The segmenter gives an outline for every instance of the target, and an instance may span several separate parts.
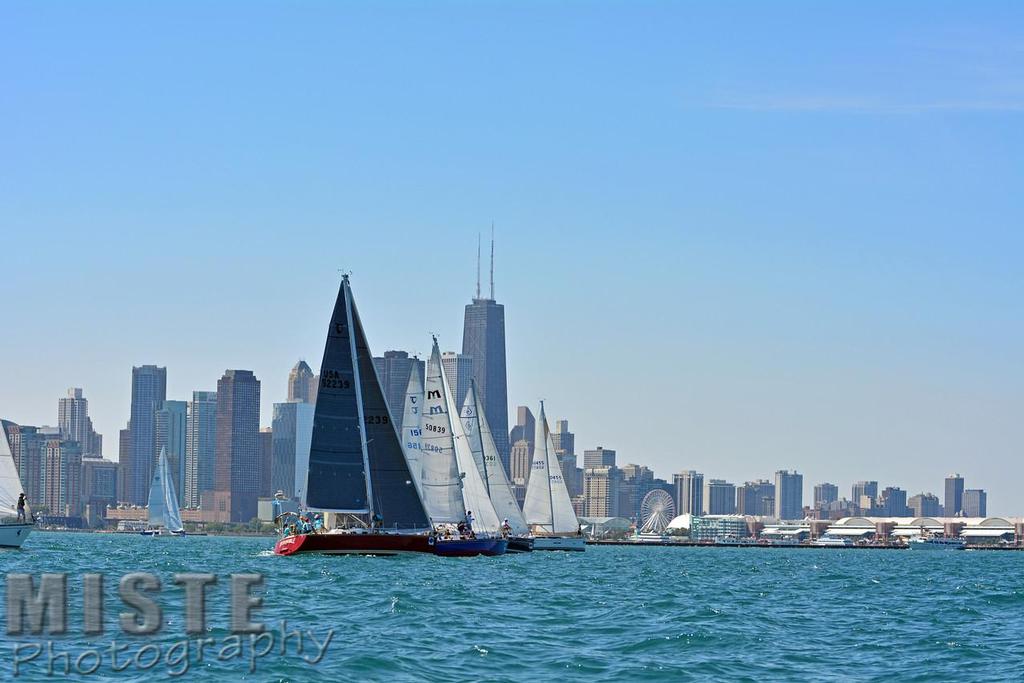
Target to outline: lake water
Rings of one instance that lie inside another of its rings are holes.
[[[67,665],[82,680],[161,680],[188,667],[179,680],[307,681],[326,680],[772,680],[840,679],[851,680],[987,680],[1019,678],[1024,664],[1024,552],[935,552],[816,549],[589,547],[586,553],[538,553],[490,558],[273,556],[271,538],[152,538],[130,535],[36,532],[21,551],[0,552],[4,573],[69,572],[69,633],[64,637],[7,634],[0,635],[0,680],[11,680],[15,647],[26,658],[33,644],[44,645],[37,659],[20,665],[19,681],[58,680]],[[118,614],[126,609],[116,593],[119,578],[132,570],[160,575],[163,589],[153,596],[163,609],[163,628],[158,636],[126,636],[118,626]],[[233,572],[264,575],[263,608],[251,614],[269,627],[262,639],[231,639],[229,577]],[[217,573],[220,582],[207,590],[208,641],[198,662],[197,637],[184,632],[184,591],[170,580],[178,572]],[[82,635],[82,574],[87,572],[105,573],[106,632],[101,636]],[[303,632],[303,652],[298,654],[294,635],[281,650],[281,621],[287,632]],[[111,642],[124,669],[112,671]],[[48,673],[47,656],[55,655],[53,676]]]

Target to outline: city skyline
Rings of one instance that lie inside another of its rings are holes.
[[[154,363],[171,368],[166,395],[185,401],[195,389],[210,390],[225,368],[248,368],[265,380],[263,425],[284,392],[281,374],[301,357],[318,362],[339,268],[352,272],[374,353],[401,348],[425,358],[434,332],[443,350],[460,350],[463,308],[475,293],[477,236],[496,224],[496,296],[505,307],[508,400],[570,419],[582,447],[603,444],[664,474],[686,467],[737,483],[794,467],[810,482],[880,478],[911,491],[939,491],[943,474],[960,469],[989,490],[993,513],[1011,505],[1023,478],[1024,314],[1020,297],[1022,112],[1019,7],[831,7],[603,5],[582,15],[570,5],[424,7],[374,15],[349,6],[322,6],[313,22],[267,7],[251,8],[243,30],[233,7],[205,7],[201,21],[174,21],[168,7],[133,7],[135,19],[162,32],[126,31],[121,7],[89,3],[54,23],[51,13],[10,9],[0,59],[18,65],[5,81],[3,184],[5,336],[0,363],[0,415],[30,424],[54,424],[53,401],[71,386],[84,388],[106,457],[114,459],[131,397],[123,379],[131,367]],[[59,307],[64,334],[41,334]]]
[[[247,370],[226,370],[215,392],[194,391],[191,403],[170,399],[153,403],[153,439],[155,451],[166,451],[182,507],[196,507],[198,497],[240,521],[257,497],[267,497],[278,491],[303,498],[300,476],[305,472],[315,405],[304,400],[316,395],[315,377],[307,364],[300,360],[288,374],[287,402],[274,402],[272,427],[259,428],[259,381]],[[945,477],[944,505],[928,490],[911,496],[900,486],[888,486],[879,494],[879,480],[859,480],[852,483],[850,499],[839,496],[839,486],[828,482],[813,484],[813,502],[805,506],[803,474],[776,470],[774,485],[762,479],[739,485],[690,470],[672,474],[671,482],[640,462],[618,463],[616,451],[600,446],[577,453],[574,449],[575,438],[565,419],[557,419],[553,439],[566,482],[582,481],[579,499],[572,500],[580,515],[636,517],[645,492],[660,487],[674,496],[679,514],[716,515],[751,515],[784,519],[837,519],[850,516],[915,517],[987,517],[987,490],[966,488],[964,475],[954,472]],[[68,510],[91,503],[96,514],[95,504],[115,502],[105,482],[95,486],[97,468],[115,467],[111,476],[118,476],[123,494],[115,501],[133,504],[129,485],[131,468],[116,467],[119,462],[84,455],[81,444],[73,437],[74,425],[89,425],[88,406],[82,388],[70,388],[58,402],[59,428],[4,422],[15,430],[11,437],[17,463],[28,475],[26,490],[49,508],[67,494],[74,502]],[[249,441],[257,437],[258,446],[235,454],[233,427],[211,433],[209,410],[201,407],[208,402],[221,417],[226,401],[251,415],[246,420]],[[535,422],[528,406],[516,406],[517,420],[508,438],[516,445],[513,452],[524,451],[512,465],[511,479],[519,495],[530,465],[525,431]],[[132,391],[138,395],[140,384],[147,390],[146,402],[152,398],[153,377],[166,384],[166,367],[146,366],[132,368]],[[378,374],[398,373],[419,361],[400,351],[388,351],[372,360]],[[244,377],[256,387],[241,404],[234,404],[234,377]],[[19,445],[25,434],[52,442],[32,456]],[[201,483],[229,465],[231,485],[223,476],[216,486]],[[131,441],[127,429],[121,431],[120,457],[131,464],[126,440]],[[258,472],[260,476],[236,490],[236,470],[247,478]],[[198,445],[215,437],[220,444],[217,453]],[[90,444],[98,441],[91,429],[78,429]],[[73,487],[71,495],[64,492],[65,480]],[[388,369],[390,362],[405,363]],[[59,489],[49,490],[56,481]]]

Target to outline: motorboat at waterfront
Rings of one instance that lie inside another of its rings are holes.
[[[148,501],[148,527],[140,531],[141,534],[154,537],[181,536],[185,535],[174,485],[169,473],[167,460],[166,449],[162,447],[151,485]]]
[[[31,511],[27,505],[23,509],[26,516],[24,521],[18,520],[18,499],[25,494],[8,440],[6,423],[0,420],[0,547],[9,548],[20,548],[35,527]]]
[[[826,534],[812,541],[811,545],[818,547],[853,547],[854,545],[853,541],[847,537],[831,536]]]
[[[552,438],[547,424],[543,402],[541,402],[540,413],[536,421],[535,445],[523,511],[526,522],[530,525],[534,538],[533,550],[555,550],[584,551],[586,547],[579,521],[574,511],[556,456]]]
[[[915,550],[961,550],[965,548],[966,542],[961,538],[953,538],[934,535],[918,535],[911,537],[908,541],[908,548]]]

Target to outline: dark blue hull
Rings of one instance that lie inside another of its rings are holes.
[[[470,539],[436,540],[434,544],[434,553],[440,556],[451,557],[467,557],[481,555],[497,555],[504,554],[508,543],[503,539],[495,539],[480,538]]]

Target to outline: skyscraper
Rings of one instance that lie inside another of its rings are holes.
[[[802,490],[802,474],[782,470],[775,473],[775,490],[776,494],[775,511],[780,520],[795,520],[803,518]]]
[[[127,479],[128,470],[126,464],[130,459],[130,423],[123,429],[119,430],[119,441],[117,479],[117,496],[118,502],[125,502],[128,488]]]
[[[851,493],[851,499],[854,505],[860,509],[862,514],[870,514],[878,497],[878,482],[861,480],[854,483]],[[870,501],[870,505],[864,505],[864,499],[866,496]]]
[[[621,472],[612,464],[611,466],[603,466],[584,468],[584,516],[591,517],[615,517],[620,515],[619,504],[619,488],[621,481]]]
[[[905,491],[897,487],[886,487],[883,491],[879,499],[879,510],[881,516],[894,517],[904,517],[910,515],[910,510],[907,505],[907,496]]]
[[[703,513],[703,487],[704,475],[691,470],[681,472],[672,476],[676,492],[677,514],[690,514],[698,516]]]
[[[561,451],[570,454],[574,454],[574,434],[569,431],[568,420],[557,420],[551,433],[553,443],[556,453]]]
[[[588,450],[584,450],[584,469],[598,467],[607,467],[616,465],[616,451],[612,449],[606,449],[599,445],[596,449]]]
[[[78,516],[82,513],[81,498],[82,458],[80,444],[76,441],[64,440],[60,438],[59,429],[41,442],[42,472],[41,482],[42,506],[48,509],[50,515],[65,516]]]
[[[184,474],[186,466],[187,426],[187,402],[170,400],[163,402],[155,413],[155,431],[154,468],[158,461],[161,450],[166,449],[170,477],[180,504],[184,499]]]
[[[127,502],[141,506],[147,504],[149,489],[152,477],[156,439],[155,428],[155,415],[158,408],[166,399],[166,368],[153,365],[143,365],[132,369],[132,390],[129,447],[129,459],[121,466],[125,468],[125,479],[127,490],[122,494]]]
[[[963,493],[963,512],[965,517],[987,517],[987,495],[985,491],[980,489],[966,489]]]
[[[405,398],[412,369],[418,366],[421,378],[425,376],[425,362],[403,351],[391,350],[384,353],[383,357],[373,357],[373,363],[392,417],[399,424],[403,415]],[[454,379],[448,374],[449,379],[454,387]],[[446,374],[449,369],[445,366]]]
[[[517,501],[521,508],[524,502],[526,489],[529,478],[532,459],[532,448],[530,443],[523,438],[513,443],[510,454],[510,482]]]
[[[937,517],[942,515],[942,507],[938,497],[930,493],[922,493],[917,495],[910,497],[907,504],[910,509],[914,517]]]
[[[314,403],[316,394],[316,383],[314,374],[309,366],[304,360],[300,360],[292,369],[289,374],[288,381],[288,401],[300,401],[310,403]]]
[[[743,515],[770,517],[774,516],[775,502],[775,485],[768,480],[746,481],[742,486],[737,488],[737,513]]]
[[[731,483],[718,479],[708,479],[704,487],[704,513],[711,515],[729,515],[735,513],[736,503],[736,487]]]
[[[258,492],[259,497],[272,497],[275,491],[271,489],[271,482],[273,458],[273,438],[272,427],[260,429],[258,434],[260,479],[259,483]]]
[[[535,419],[530,409],[526,406],[518,406],[516,412],[517,422],[512,428],[509,435],[509,443],[514,444],[521,440],[526,441],[529,446],[529,452],[531,456],[534,448],[535,432]]]
[[[959,473],[954,473],[947,476],[945,480],[944,514],[948,517],[959,516],[963,514],[963,505],[964,479]]]
[[[313,422],[315,408],[312,404],[298,402],[274,403],[272,425],[273,451],[271,473],[271,488],[273,492],[280,490],[289,498],[296,498],[303,502],[307,479]]]
[[[94,524],[104,517],[106,508],[117,504],[118,468],[117,463],[101,458],[96,457],[82,458],[82,474],[81,495],[82,505],[89,507],[90,523]]]
[[[814,509],[819,510],[838,500],[838,486],[830,483],[822,483],[814,486]]]
[[[619,489],[619,516],[630,518],[638,518],[643,497],[653,488],[654,472],[646,466],[634,464],[628,464],[619,469],[620,474]]]
[[[84,456],[102,456],[102,437],[94,431],[92,422],[88,414],[88,401],[83,396],[82,388],[68,388],[67,397],[59,399],[58,412],[58,425],[63,439],[78,442]]]
[[[31,507],[41,505],[42,497],[41,483],[43,466],[42,445],[45,439],[34,426],[19,425],[5,420],[3,424],[24,492]]]
[[[490,298],[481,298],[479,278],[479,253],[478,263],[477,296],[465,309],[462,354],[473,358],[473,377],[487,421],[490,426],[498,453],[507,472],[509,472],[508,410],[504,306],[494,301],[494,243],[492,237],[491,252],[491,279]]]
[[[473,372],[473,357],[453,352],[443,352],[442,357],[442,364],[445,374],[448,379],[456,406],[461,409],[468,392]],[[402,398],[405,399],[405,388],[403,388]]]
[[[216,457],[217,393],[212,391],[193,391],[192,398],[188,405],[186,429],[186,443],[185,466],[182,505],[188,508],[199,508],[202,502],[202,494],[212,492],[216,487],[215,469]]]
[[[227,370],[218,382],[217,397],[216,456],[216,485],[218,501],[216,511],[228,512],[231,522],[247,522],[257,514],[257,499],[261,482],[260,457],[258,438],[259,427],[260,383],[250,370]]]

